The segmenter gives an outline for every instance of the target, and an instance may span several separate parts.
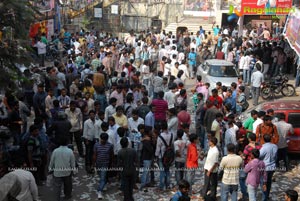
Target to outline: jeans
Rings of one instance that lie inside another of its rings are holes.
[[[204,149],[205,145],[205,143],[206,133],[204,128],[201,124],[200,126],[200,122],[198,120],[197,123],[198,125],[196,127],[196,134],[198,135],[200,143],[201,148]]]
[[[240,170],[239,180],[240,188],[243,198],[247,198],[248,196],[247,188],[246,184],[247,172],[246,174],[244,170]]]
[[[162,159],[159,159],[160,176],[160,181],[159,188],[161,189],[168,188],[170,185],[170,172],[169,168],[164,168],[162,161]]]
[[[272,178],[275,171],[266,171],[267,173],[267,178],[266,187],[266,191],[263,192],[263,201],[268,201],[271,188],[272,184]]]
[[[97,169],[100,180],[99,179],[99,184],[97,190],[98,192],[102,192],[107,182],[107,175],[108,165],[97,165]]]
[[[266,76],[269,70],[269,64],[263,64],[264,67],[263,72],[264,76]]]
[[[283,64],[277,64],[274,71],[274,74],[272,74],[272,78],[273,76],[277,76],[277,75],[282,73],[283,67],[284,67]]]
[[[141,178],[141,188],[140,186],[141,190],[144,186],[145,187],[146,184],[150,183],[150,170],[152,162],[152,160],[143,160],[143,172]]]
[[[93,150],[95,142],[94,141],[86,140],[85,141],[86,153],[85,158],[85,162],[86,168],[90,167],[92,164]]]
[[[189,188],[191,194],[192,192],[192,186],[194,182],[195,174],[195,169],[187,169],[186,172],[186,176],[185,174],[186,180],[189,182],[190,186],[190,190]]]
[[[196,65],[192,64],[189,64],[189,68],[190,78],[194,78],[194,66]]]
[[[284,164],[287,172],[289,166],[288,165],[288,158],[287,151],[287,147],[283,148],[278,149],[277,154],[277,159],[276,164],[277,168],[279,168],[279,164],[280,160],[283,160],[284,162]]]
[[[133,194],[133,189],[135,182],[135,176],[134,174],[130,176],[124,176],[122,177],[124,184],[124,199],[122,200],[127,201],[134,201]]]
[[[253,99],[253,105],[258,105],[258,102],[260,94],[260,89],[262,88],[258,87],[252,87]]]
[[[211,173],[210,176],[207,176],[207,174],[208,170],[205,170],[204,175],[204,185],[202,189],[202,197],[207,197],[207,193],[209,190],[211,191],[210,196],[210,198],[216,200],[217,191],[218,179],[218,173]]]
[[[80,130],[79,131],[71,132],[70,133],[70,143],[73,144],[73,136],[74,136],[77,148],[78,151],[80,156],[84,155],[83,154],[83,150],[82,141],[81,137],[82,137]]]
[[[250,74],[249,70],[243,69],[243,79],[244,83],[250,83],[251,79],[250,81]]]
[[[175,161],[175,176],[177,184],[178,185],[181,180],[182,180],[184,176],[184,172],[185,164],[184,162],[179,162]]]
[[[65,197],[71,197],[72,191],[72,173],[70,176],[60,177],[55,177],[54,175],[54,191],[56,199],[54,200],[60,201],[61,189],[63,184],[64,193]]]
[[[228,199],[228,195],[230,192],[231,196],[231,201],[237,201],[237,197],[238,197],[237,193],[238,189],[238,185],[229,185],[222,183],[221,190],[221,201],[227,201]]]
[[[249,196],[249,201],[256,201],[257,187],[254,187],[249,184],[248,183],[247,188]]]

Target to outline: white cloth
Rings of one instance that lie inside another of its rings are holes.
[[[218,158],[219,160],[219,151],[217,147],[218,146],[213,146],[215,147],[210,147],[208,152],[206,160],[204,165],[204,169],[209,171],[215,164],[215,163],[219,163]],[[215,168],[213,172],[214,172],[214,173],[218,171],[218,168]]]
[[[29,201],[38,200],[38,189],[34,178],[31,172],[20,169],[18,169],[11,172],[8,174],[16,175],[21,184],[21,191],[17,197],[16,196],[17,200],[24,201]]]
[[[258,118],[254,121],[253,126],[253,133],[256,133],[256,130],[258,126],[259,125],[264,122],[263,121],[261,118]]]

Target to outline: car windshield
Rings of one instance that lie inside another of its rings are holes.
[[[211,65],[209,69],[208,75],[215,77],[238,77],[238,74],[234,66],[233,65],[229,66],[221,66]]]

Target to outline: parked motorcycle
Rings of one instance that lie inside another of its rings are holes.
[[[288,83],[289,79],[287,75],[279,75],[274,78],[270,78],[272,79],[268,82],[266,82],[262,85],[261,92],[261,97],[266,100],[267,99],[272,98],[270,97],[275,98],[275,94],[279,94],[280,93],[284,96],[290,97],[295,95],[295,89],[293,85],[289,84]]]

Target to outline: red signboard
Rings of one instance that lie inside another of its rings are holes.
[[[292,49],[294,49],[300,57],[300,54],[300,15],[300,11],[298,10],[297,10],[294,12],[289,14],[285,27],[284,31],[284,35],[285,35]]]
[[[294,0],[242,0],[241,5],[241,13],[244,15],[287,15],[295,8],[292,8],[292,1]]]

